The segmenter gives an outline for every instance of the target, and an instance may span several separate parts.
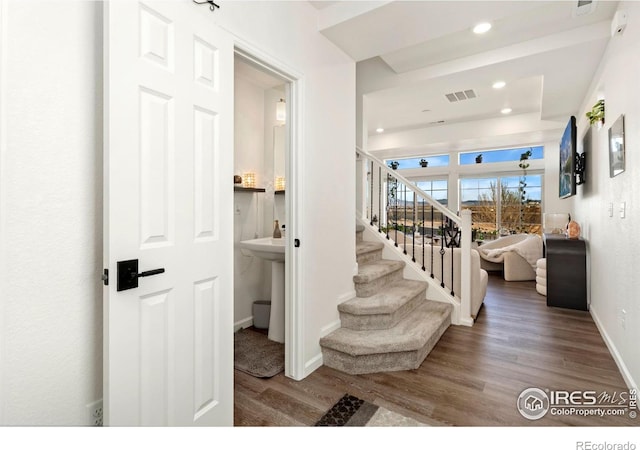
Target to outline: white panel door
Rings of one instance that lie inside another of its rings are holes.
[[[233,113],[233,42],[227,33],[214,26],[209,10],[187,1],[150,2],[114,1],[105,3],[105,265],[110,273],[109,287],[105,287],[104,332],[104,398],[105,424],[113,426],[144,426],[233,425],[233,263],[232,235]],[[117,261],[139,259],[139,272],[162,268],[165,272],[138,279],[138,288],[117,291]]]

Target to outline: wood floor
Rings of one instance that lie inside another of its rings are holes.
[[[525,388],[534,387],[552,390],[590,390],[609,393],[627,391],[626,386],[589,313],[578,311],[547,307],[545,298],[535,292],[535,282],[504,282],[499,275],[490,275],[488,292],[476,323],[473,327],[451,326],[418,370],[364,375],[349,375],[323,366],[302,381],[295,381],[280,374],[270,379],[259,379],[235,370],[235,399],[234,422],[236,426],[311,426],[337,401],[347,393],[430,425],[439,426],[551,426],[561,425],[598,426],[639,425],[640,419],[620,417],[553,416],[549,414],[535,422],[522,417],[516,409],[517,398]]]

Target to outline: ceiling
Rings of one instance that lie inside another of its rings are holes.
[[[362,114],[369,150],[406,155],[449,148],[499,145],[481,131],[492,129],[502,121],[507,128],[519,115],[521,125],[510,143],[508,137],[502,136],[500,142],[510,146],[535,139],[555,139],[561,132],[570,116],[577,115],[611,36],[611,22],[619,2],[598,0],[579,7],[576,1],[319,1],[310,2],[318,11],[319,31],[357,62],[357,91],[365,98]],[[450,103],[445,94],[473,90],[475,98]],[[478,22],[491,22],[491,31],[481,35],[473,34],[472,29]],[[479,130],[474,134],[466,133],[467,144],[458,142],[461,128]],[[499,90],[491,87],[496,80],[506,81],[506,86]],[[490,127],[469,126],[484,122],[494,124]],[[507,107],[512,109],[508,118],[500,111]],[[385,128],[383,135],[376,133],[376,128]]]

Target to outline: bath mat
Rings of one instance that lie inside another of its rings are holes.
[[[242,329],[234,334],[234,368],[259,378],[268,378],[276,375],[284,370],[284,344],[275,342],[268,339],[267,335],[248,329]]]
[[[356,427],[360,426],[377,427],[402,427],[429,426],[413,419],[391,411],[358,398],[349,394],[345,394],[314,426],[341,426]]]

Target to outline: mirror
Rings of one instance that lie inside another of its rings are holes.
[[[609,151],[610,173],[611,178],[625,171],[625,155],[624,132],[624,115],[621,115],[615,122],[608,131],[609,143]]]

